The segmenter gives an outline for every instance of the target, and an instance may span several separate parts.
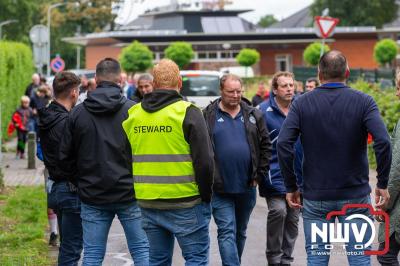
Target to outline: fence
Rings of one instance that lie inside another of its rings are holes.
[[[350,68],[350,74],[349,81],[355,81],[361,78],[368,82],[375,83],[380,83],[382,88],[390,87],[394,86],[395,73],[395,69],[370,69],[354,68]],[[312,67],[294,66],[293,71],[297,80],[304,82],[311,77],[317,77],[317,67]]]

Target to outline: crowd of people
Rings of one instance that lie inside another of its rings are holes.
[[[391,219],[389,252],[377,257],[381,265],[398,265],[397,257],[400,249],[399,157],[400,134],[396,127],[393,138],[393,152],[389,136],[373,98],[346,85],[349,73],[347,59],[339,51],[329,51],[320,58],[317,78],[307,80],[304,93],[291,72],[277,72],[271,80],[268,91],[261,82],[256,95],[251,102],[243,97],[243,81],[237,76],[228,73],[220,79],[220,97],[201,110],[179,94],[183,81],[178,67],[172,60],[164,59],[154,66],[152,73],[138,76],[134,85],[129,83],[118,62],[110,57],[98,62],[92,88],[88,80],[66,71],[56,74],[52,86],[52,94],[40,81],[40,77],[35,74],[16,113],[20,118],[12,120],[19,133],[37,129],[45,166],[48,172],[48,206],[57,214],[60,236],[58,265],[77,265],[83,249],[83,265],[101,265],[105,256],[108,233],[113,220],[116,215],[123,226],[129,250],[135,265],[171,265],[175,239],[179,245],[187,265],[208,265],[210,244],[209,223],[212,215],[216,223],[218,244],[222,265],[240,265],[245,248],[247,225],[256,203],[257,191],[266,200],[268,207],[265,254],[268,265],[289,265],[294,261],[293,252],[298,235],[299,217],[303,216],[303,223],[308,265],[328,265],[330,253],[323,249],[327,243],[320,237],[312,237],[311,224],[334,223],[336,218],[344,224],[349,216],[356,214],[373,218],[366,208],[356,208],[343,215],[326,220],[327,214],[350,203],[371,205],[367,153],[367,134],[372,134],[377,162],[377,183],[374,200],[375,208],[387,211]],[[351,233],[346,249],[349,265],[371,265],[371,257],[355,248],[356,244],[366,244],[369,230],[361,241]],[[380,226],[380,250],[384,249],[383,225]],[[400,95],[400,73],[395,81]],[[353,219],[356,226],[361,224],[361,219]],[[23,136],[18,135],[18,140],[24,142]]]

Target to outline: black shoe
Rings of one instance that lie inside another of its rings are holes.
[[[282,264],[281,262],[280,266],[290,266],[290,264]]]
[[[57,241],[58,235],[53,232],[52,232],[50,236],[49,243],[49,245],[53,246],[57,246]]]

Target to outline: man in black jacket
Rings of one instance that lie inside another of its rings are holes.
[[[105,254],[108,232],[115,215],[117,215],[124,229],[130,253],[136,265],[148,265],[148,243],[146,235],[141,226],[141,213],[134,196],[132,172],[132,153],[127,137],[122,128],[122,121],[128,117],[128,110],[134,103],[121,96],[120,79],[121,68],[119,64],[115,59],[107,58],[99,62],[96,67],[96,81],[98,85],[95,91],[89,92],[86,100],[75,108],[71,112],[60,147],[60,159],[64,169],[71,171],[71,181],[78,186],[79,195],[82,202],[81,212],[83,232],[84,248],[83,265],[101,265]]]
[[[264,184],[269,168],[269,161],[271,157],[271,144],[267,128],[261,111],[252,107],[249,101],[241,97],[243,91],[241,79],[234,75],[226,75],[221,78],[220,84],[221,98],[213,102],[203,111],[214,148],[216,172],[214,178],[212,205],[213,216],[218,228],[218,238],[219,248],[223,265],[240,265],[240,260],[245,246],[247,224],[256,202],[256,184]]]
[[[39,110],[39,121],[38,125],[44,162],[49,174],[50,183],[53,183],[49,196],[49,207],[55,210],[57,215],[60,233],[60,243],[58,259],[58,265],[77,265],[79,260],[82,249],[82,230],[80,214],[80,201],[76,189],[72,184],[68,182],[69,174],[65,172],[61,169],[58,161],[59,151],[59,141],[63,134],[65,125],[69,112],[76,103],[79,94],[78,89],[80,82],[79,78],[74,74],[70,72],[61,72],[56,75],[53,83],[54,99],[49,106]]]

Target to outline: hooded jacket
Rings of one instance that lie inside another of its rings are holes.
[[[185,117],[183,121],[182,128],[185,140],[190,146],[191,154],[195,176],[195,180],[198,186],[201,200],[205,202],[210,202],[211,198],[214,166],[213,163],[213,152],[210,140],[209,139],[205,122],[201,112],[198,108],[192,105],[187,108]],[[182,96],[174,90],[155,90],[151,93],[144,95],[141,104],[143,109],[147,112],[152,113],[160,110],[171,104],[183,100]],[[185,203],[192,202],[200,197],[196,196],[194,197],[165,200],[154,200],[152,206],[158,208],[161,206],[178,207],[182,207]]]
[[[43,160],[48,171],[51,179],[56,182],[68,180],[68,173],[64,172],[60,167],[58,162],[59,158],[59,154],[60,140],[63,137],[64,129],[69,113],[67,109],[56,101],[52,101],[48,107],[45,107],[38,110],[39,119],[38,124],[38,133],[43,154]]]
[[[269,170],[269,163],[271,156],[271,144],[267,128],[261,111],[251,106],[251,104],[247,99],[243,98],[240,104],[243,114],[248,143],[250,147],[252,164],[251,179],[253,180],[257,180],[258,184],[266,184],[266,177]],[[220,97],[208,105],[203,111],[204,116],[208,127],[209,135],[211,142],[213,139],[213,131],[216,117],[216,113],[220,99]],[[221,176],[218,169],[215,170],[213,190],[219,193],[224,193],[224,184],[226,177]],[[227,145],[236,145],[233,143],[227,143]],[[215,162],[216,162],[218,158],[214,157]],[[216,169],[218,164],[216,163],[215,164]]]
[[[97,205],[115,203],[124,203],[134,200],[134,195],[132,171],[132,153],[127,137],[122,127],[122,123],[128,116],[128,110],[134,103],[121,95],[121,88],[115,83],[104,81],[99,83],[95,91],[89,93],[84,103],[77,106],[70,113],[60,147],[60,162],[63,170],[69,172],[70,181],[77,185],[80,197],[83,203]]]
[[[267,175],[267,181],[266,186],[260,185],[259,188],[260,196],[264,197],[282,195],[286,195],[286,189],[279,165],[277,152],[276,145],[278,138],[279,133],[286,116],[279,108],[275,100],[275,97],[272,93],[269,100],[265,101],[259,105],[259,109],[263,112],[266,123],[269,133],[270,138],[272,143],[272,154],[270,162],[270,169]],[[297,181],[297,185],[301,188],[302,184],[302,162],[303,152],[300,140],[298,140],[295,145],[295,164],[294,164]]]

